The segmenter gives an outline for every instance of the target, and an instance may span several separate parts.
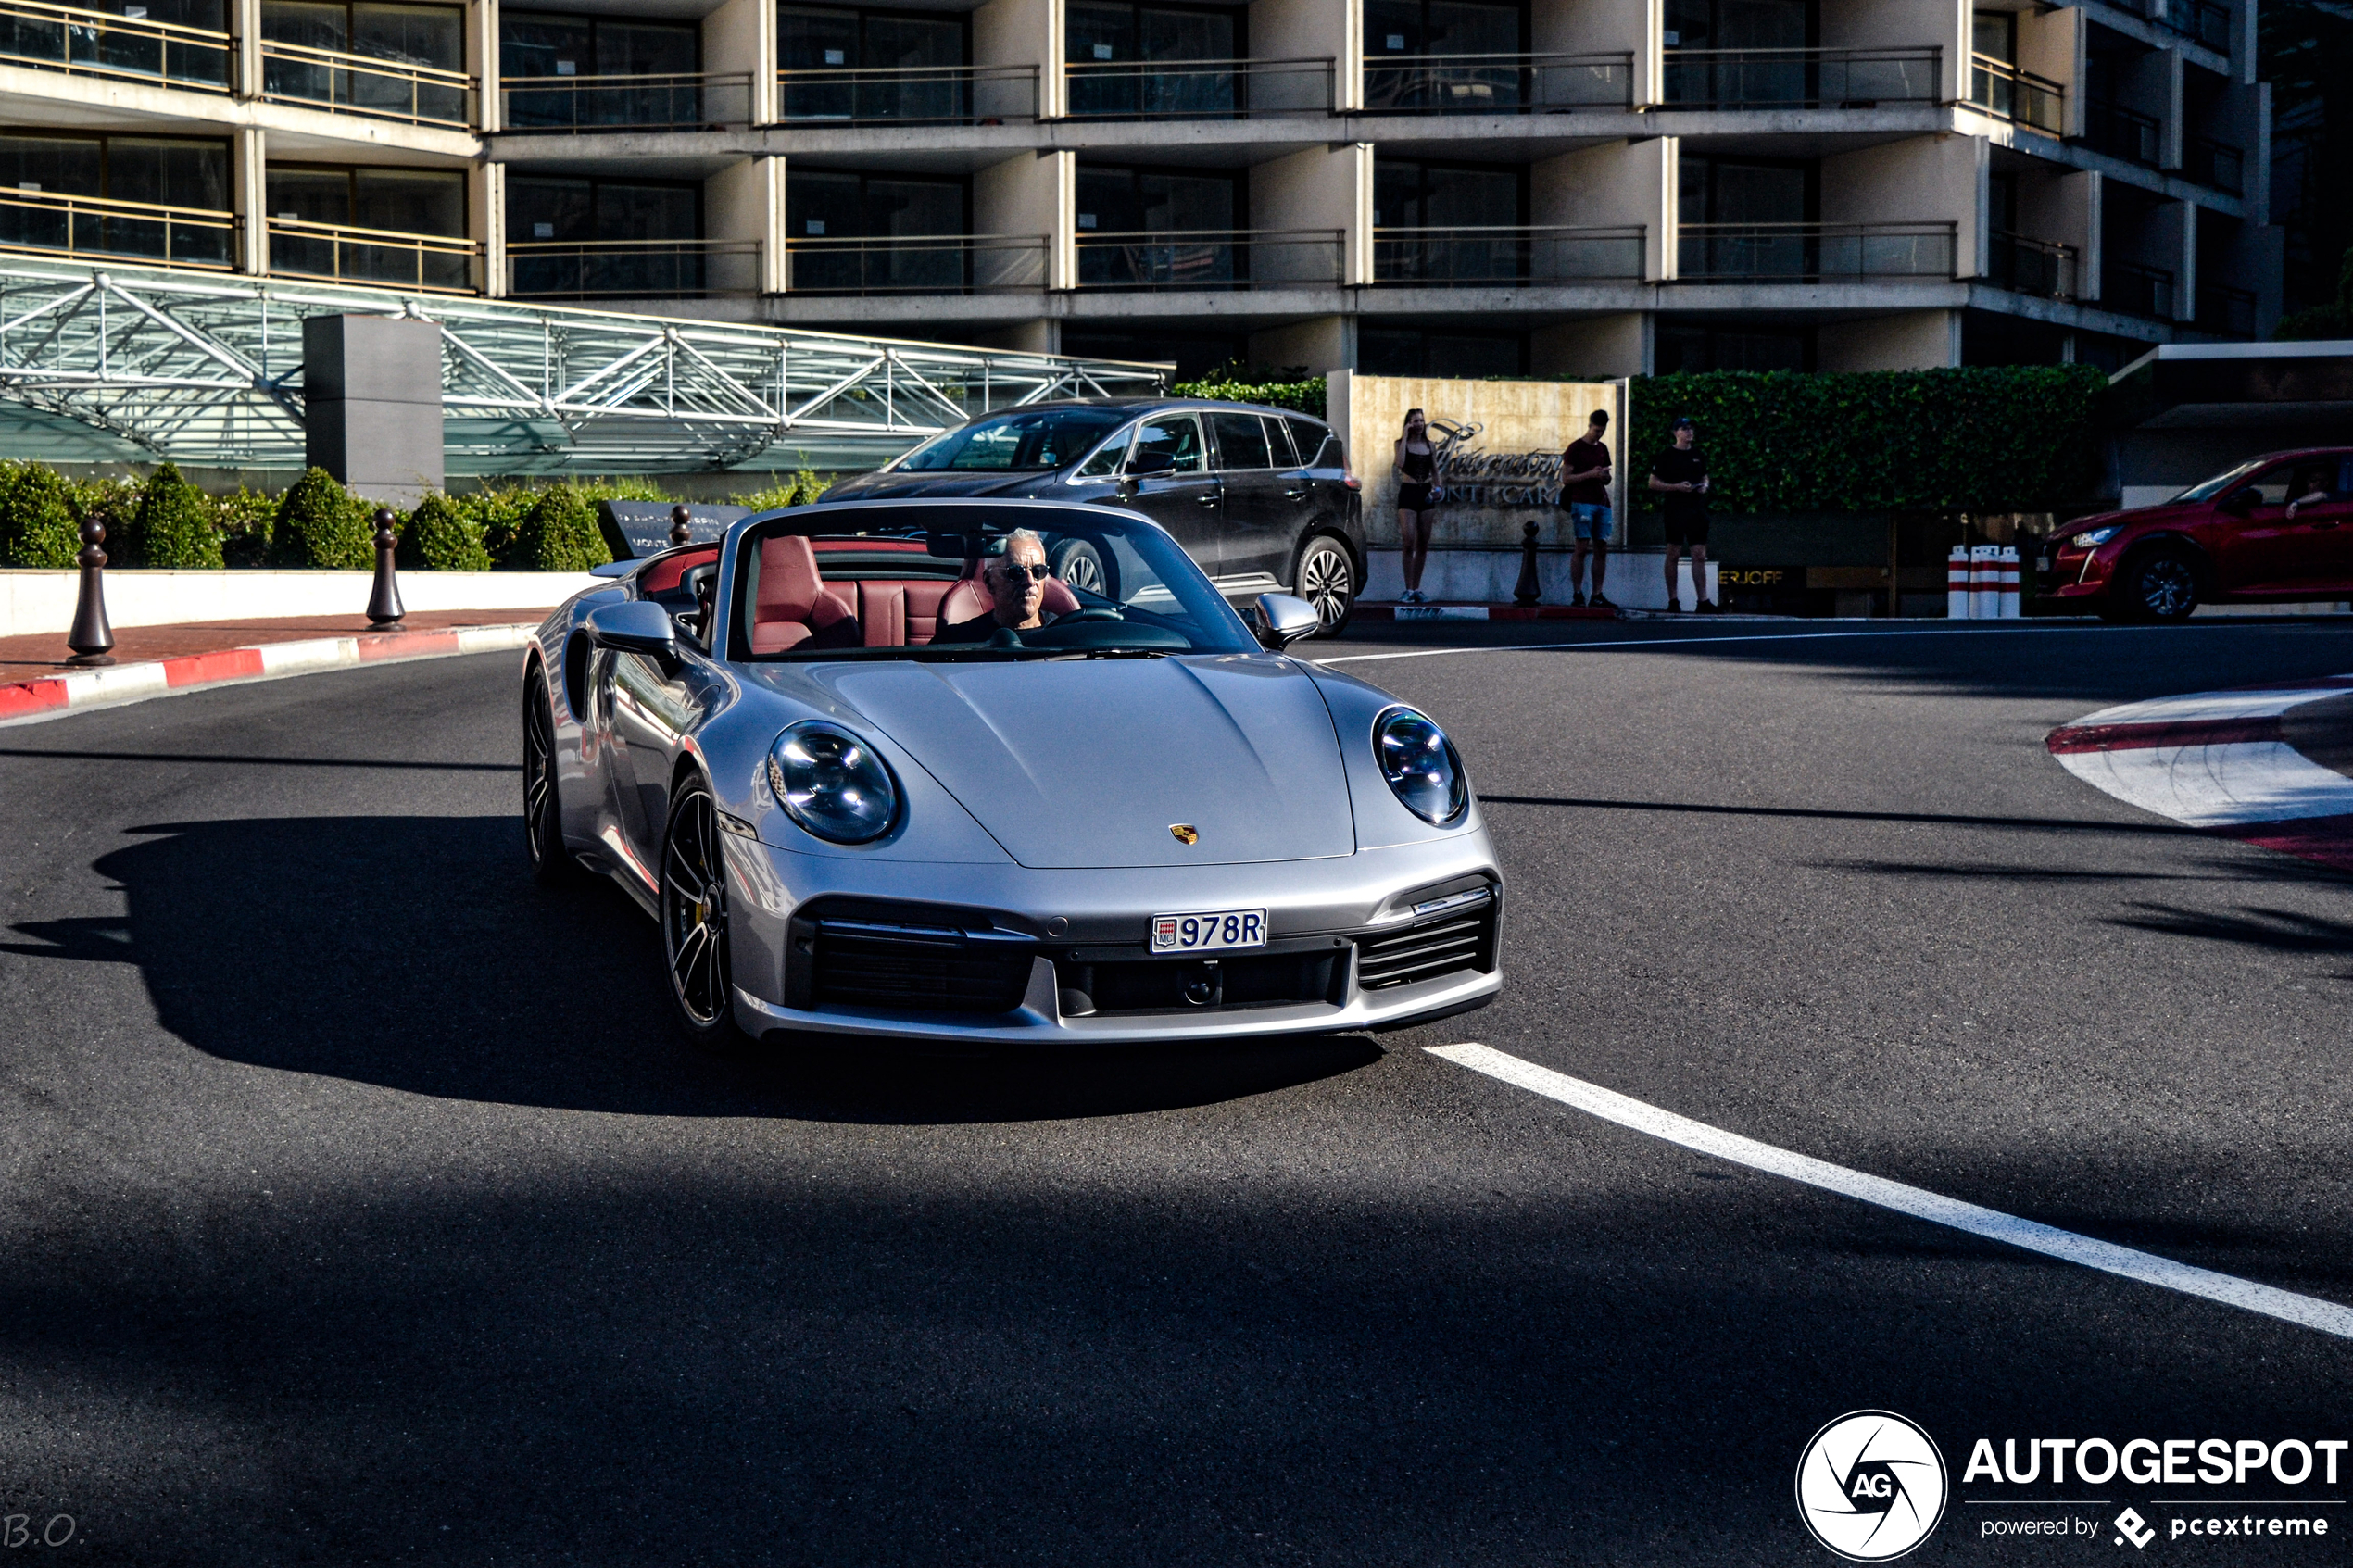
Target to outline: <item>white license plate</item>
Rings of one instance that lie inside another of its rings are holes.
[[[1157,915],[1152,918],[1151,946],[1152,952],[1196,952],[1264,947],[1267,939],[1265,909]]]

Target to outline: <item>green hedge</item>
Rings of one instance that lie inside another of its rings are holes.
[[[0,468],[0,563],[17,566],[58,569],[74,567],[80,547],[79,519],[69,485],[54,470],[33,462],[10,462]]]
[[[270,557],[271,564],[282,567],[337,570],[371,569],[375,558],[370,518],[372,508],[321,469],[310,468],[283,494],[275,518]]]
[[[1173,394],[1177,396],[1243,402],[1294,409],[1322,419],[1327,417],[1327,383],[1323,377],[1290,382],[1270,381],[1249,382],[1218,372],[1204,380],[1173,385]]]
[[[424,497],[398,532],[396,564],[403,570],[457,571],[489,571],[495,563],[484,543],[482,522],[447,495],[434,494]]]
[[[1720,513],[2042,511],[2083,496],[2098,476],[2100,405],[2108,378],[2095,367],[2080,365],[1828,373],[1722,371],[1637,378],[1632,382],[1630,425],[1621,454],[1630,498],[1646,508],[1659,499],[1642,484],[1655,453],[1671,445],[1670,421],[1685,414],[1695,420],[1709,465],[1712,510]]]
[[[186,481],[175,465],[168,462],[158,469],[145,487],[136,516],[136,525],[146,565],[155,568],[187,569],[217,569],[224,566],[223,539],[211,501]]]
[[[522,520],[502,565],[541,571],[584,571],[609,562],[613,558],[600,530],[594,504],[581,489],[569,483],[559,483],[540,492]]]

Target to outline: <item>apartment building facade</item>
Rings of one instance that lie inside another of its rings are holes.
[[[0,250],[1117,358],[1464,375],[1611,375],[1702,368],[1879,369],[2083,358],[2119,365],[2154,343],[2261,336],[2279,313],[2280,233],[2267,221],[2268,104],[2254,72],[2254,0],[1256,0],[1234,5],[1106,0],[805,4],[793,0],[93,0],[89,6],[0,1]]]

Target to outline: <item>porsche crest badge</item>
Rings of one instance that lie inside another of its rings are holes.
[[[1189,846],[1196,844],[1200,835],[1196,827],[1190,824],[1178,823],[1170,825],[1169,830],[1173,837],[1182,844]]]

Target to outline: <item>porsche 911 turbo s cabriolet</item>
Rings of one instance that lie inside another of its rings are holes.
[[[1119,509],[1043,502],[927,499],[802,507],[743,519],[719,541],[658,554],[557,609],[525,649],[522,711],[525,839],[535,875],[555,884],[585,870],[610,876],[657,919],[678,1023],[695,1043],[715,1051],[822,1038],[1110,1043],[1398,1028],[1479,1007],[1498,994],[1503,878],[1457,750],[1434,721],[1370,685],[1281,651],[1319,624],[1312,606],[1269,593],[1246,622],[1163,529]],[[1077,539],[1102,570],[1083,587],[1052,576],[1048,561]]]

